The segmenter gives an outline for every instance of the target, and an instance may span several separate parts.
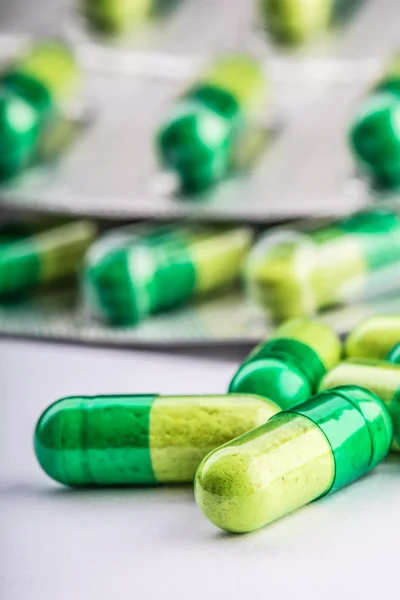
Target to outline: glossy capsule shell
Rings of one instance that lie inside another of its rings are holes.
[[[364,173],[371,178],[373,183],[379,187],[388,188],[397,187],[400,183],[400,55],[396,55],[383,77],[373,86],[366,98],[362,100],[353,117],[349,133],[349,143],[357,164]]]
[[[72,275],[76,275],[82,266],[85,253],[97,233],[95,224],[89,221],[76,221],[54,227],[32,230],[29,224],[22,223],[17,226],[4,227],[0,232],[0,299],[13,295],[27,292],[38,285],[59,280]]]
[[[183,482],[193,481],[196,469],[206,454],[216,447],[267,421],[279,408],[273,402],[252,396],[241,395],[221,396],[175,396],[137,395],[119,396],[76,397],[64,398],[49,407],[41,416],[37,425],[34,440],[36,456],[43,470],[52,478],[61,483],[72,486],[101,485],[132,485]]]
[[[203,191],[234,172],[238,157],[249,136],[254,134],[258,114],[265,102],[266,94],[266,81],[262,66],[251,57],[244,54],[234,54],[219,58],[177,101],[169,116],[159,130],[156,139],[156,145],[161,165],[167,170],[176,173],[182,190],[189,193]]]
[[[79,86],[79,69],[72,52],[68,46],[57,40],[49,39],[36,42],[28,51],[6,65],[0,74],[0,179],[5,179],[16,174],[39,158],[46,144],[50,145],[51,136],[59,123],[61,106],[77,94]]]
[[[239,278],[242,265],[252,242],[252,233],[249,228],[169,227],[163,226],[141,232],[133,227],[112,232],[99,240],[88,253],[84,277],[86,296],[94,312],[107,321],[117,324],[135,324],[149,315],[178,306],[196,296],[214,291],[229,285]]]
[[[372,293],[379,295],[394,287],[400,288],[399,272],[400,266],[400,215],[391,211],[378,209],[363,212],[318,228],[312,232],[288,231],[279,230],[267,234],[258,241],[249,256],[245,270],[245,275],[249,293],[257,304],[278,321],[301,315],[311,315],[331,306],[351,303]]]
[[[345,355],[349,358],[369,358],[385,360],[388,354],[392,349],[400,340],[400,315],[377,315],[361,321],[350,333],[347,338],[345,345]]]
[[[325,390],[339,386],[346,385],[355,385],[364,387],[377,395],[385,404],[392,419],[394,435],[392,448],[400,452],[400,365],[392,364],[388,361],[382,361],[374,359],[362,358],[357,359],[352,359],[342,362],[335,368],[326,375],[321,384],[321,390]]]
[[[385,407],[379,398],[367,390],[352,385],[321,393],[291,410],[280,413],[258,428],[241,436],[210,453],[200,464],[195,480],[195,495],[198,506],[211,523],[227,531],[239,533],[254,531],[327,494],[335,491],[357,479],[377,465],[387,455],[392,437],[392,425]]]
[[[230,392],[255,394],[271,398],[283,409],[287,409],[306,400],[316,392],[324,375],[339,362],[341,355],[341,343],[339,338],[329,326],[315,320],[299,318],[289,321],[276,329],[272,336],[266,342],[260,343],[239,368],[232,380],[229,388]]]
[[[275,42],[291,45],[302,45],[317,37],[339,22],[346,20],[351,13],[361,4],[360,0],[259,0],[259,15],[261,24]]]

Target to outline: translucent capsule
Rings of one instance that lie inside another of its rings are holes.
[[[282,409],[287,409],[306,400],[316,392],[324,375],[339,362],[341,354],[341,344],[337,335],[326,325],[317,321],[305,319],[294,319],[277,328],[268,341],[259,345],[249,356],[240,367],[230,383],[229,392],[235,392],[256,394],[270,398],[276,402]]]
[[[101,33],[112,35],[116,35],[125,33],[149,20],[153,14],[158,3],[157,0],[79,0],[80,11],[83,15],[91,28]]]
[[[195,478],[195,495],[198,506],[209,520],[216,526],[228,531],[242,533],[258,529],[310,502],[335,491],[362,476],[379,463],[387,455],[392,437],[392,427],[390,418],[384,405],[379,398],[369,391],[353,386],[348,386],[321,393],[291,410],[280,413],[258,428],[245,434],[210,453],[200,465]]]
[[[347,338],[345,346],[345,353],[348,358],[371,358],[384,360],[392,349],[400,340],[400,315],[381,315],[368,318],[360,322],[352,331]]]
[[[85,286],[88,298],[95,310],[108,321],[118,324],[134,324],[150,314],[174,307],[196,296],[225,286],[238,279],[243,261],[251,243],[253,233],[247,228],[180,227],[176,228],[164,226],[141,232],[136,228],[126,228],[112,233],[99,240],[88,254],[85,272]]]
[[[359,358],[345,361],[341,363],[326,375],[321,384],[321,389],[324,390],[343,385],[356,385],[364,387],[379,396],[383,401],[387,407],[392,418],[394,433],[394,438],[393,449],[400,450],[400,366],[396,364],[392,364],[388,361],[382,361],[374,359]],[[399,355],[398,351],[389,358],[391,360],[397,360]]]
[[[308,42],[336,24],[346,20],[362,1],[360,0],[259,0],[259,14],[263,26],[276,42],[292,45],[299,45]]]
[[[385,74],[372,89],[368,95],[361,103],[353,117],[349,134],[350,145],[356,160],[361,169],[370,177],[375,185],[382,187],[397,187],[400,183],[400,54],[393,61]]]
[[[371,294],[378,295],[400,286],[398,271],[400,267],[400,216],[393,212],[381,210],[370,210],[306,233],[298,231],[278,231],[266,234],[255,246],[249,256],[245,270],[249,293],[259,305],[277,320],[283,320],[294,316],[309,315],[331,306],[349,303]]]
[[[158,132],[156,143],[162,165],[168,170],[176,172],[184,191],[193,192],[200,191],[216,183],[234,171],[237,154],[242,151],[250,135],[254,136],[256,116],[265,102],[266,90],[266,82],[262,67],[251,57],[244,55],[231,55],[219,59],[191,88],[181,96],[167,121]]]
[[[163,397],[154,395],[132,396],[107,396],[63,398],[49,407],[39,419],[36,429],[34,443],[37,458],[42,468],[49,476],[63,484],[75,486],[86,485],[126,485],[186,482],[192,481],[199,463],[210,450],[265,422],[280,410],[277,405],[266,399],[244,395]]]
[[[96,226],[90,221],[77,221],[47,229],[33,228],[28,224],[11,225],[0,230],[0,298],[18,294],[25,293],[40,284],[55,281],[77,273],[82,265],[85,252],[94,239],[96,232]]]
[[[71,50],[64,44],[55,40],[45,40],[35,44],[28,52],[6,66],[0,75],[0,180],[16,174],[37,159],[59,122],[61,104],[76,94],[79,81],[79,70]]]

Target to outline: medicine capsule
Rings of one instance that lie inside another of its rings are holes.
[[[112,35],[122,34],[149,20],[153,13],[158,0],[80,0],[80,9],[91,28],[101,33]]]
[[[400,216],[393,212],[381,210],[370,210],[319,228],[311,232],[290,231],[267,233],[255,246],[249,256],[245,270],[249,293],[259,305],[278,321],[297,316],[314,314],[323,309],[339,304],[347,304],[371,293],[371,288],[376,295],[398,279],[396,271],[400,265]]]
[[[249,56],[243,55],[229,55],[219,59],[210,68],[178,101],[165,125],[157,133],[156,144],[161,163],[168,170],[176,172],[183,190],[189,192],[201,191],[220,181],[235,170],[235,157],[244,143],[244,139],[255,126],[256,116],[264,104],[266,95],[266,82],[262,66]]]
[[[299,45],[308,42],[339,22],[346,20],[359,4],[361,0],[259,0],[259,14],[263,26],[276,42],[292,45]]]
[[[339,337],[326,325],[317,321],[301,318],[292,320],[277,328],[268,341],[260,344],[249,356],[240,367],[230,383],[229,392],[249,393],[267,397],[273,400],[284,410],[303,402],[316,393],[324,375],[339,362],[341,354],[341,345]]]
[[[52,478],[61,483],[72,486],[89,485],[126,485],[186,482],[192,481],[199,463],[210,450],[265,422],[280,409],[271,401],[256,397],[243,395],[162,397],[154,395],[121,396],[71,397],[58,400],[42,414],[37,425],[34,440],[36,456],[43,470]]]
[[[375,185],[388,188],[397,187],[400,183],[400,54],[393,61],[385,74],[372,89],[359,106],[352,120],[349,136],[350,147],[359,166],[372,180]]]
[[[390,418],[381,400],[369,391],[353,386],[345,386],[321,393],[295,408],[272,417],[269,422],[211,452],[200,464],[195,480],[195,495],[198,506],[209,520],[216,526],[228,531],[239,533],[254,531],[327,494],[336,491],[365,474],[385,458],[391,442],[392,428]]]
[[[343,385],[358,385],[363,387],[378,395],[385,404],[392,418],[394,433],[393,449],[400,451],[400,366],[397,364],[391,364],[388,360],[397,360],[399,356],[399,350],[394,354],[389,356],[387,361],[382,361],[374,359],[359,358],[357,359],[350,359],[341,363],[326,375],[321,384],[321,389],[324,390]]]
[[[135,227],[113,232],[98,241],[88,254],[85,272],[85,284],[89,301],[97,312],[108,321],[117,324],[135,324],[146,316],[181,304],[193,297],[223,287],[238,279],[244,258],[251,244],[252,232],[247,228],[226,229],[206,227],[189,227],[173,228],[164,226],[140,233]]]
[[[345,345],[345,355],[349,358],[369,358],[385,360],[388,354],[392,349],[400,340],[400,315],[381,315],[371,317],[361,321],[352,331],[347,338]]]
[[[23,225],[6,228],[0,234],[0,298],[5,298],[14,294],[25,293],[40,284],[55,281],[77,273],[83,262],[84,254],[96,235],[96,226],[90,221],[77,221],[34,233],[28,227]]]
[[[63,102],[73,97],[77,92],[79,80],[79,70],[71,50],[64,44],[55,40],[44,40],[36,43],[28,52],[6,66],[0,75],[0,179],[5,179],[18,173],[37,159],[44,144],[44,139],[59,121],[60,107]]]

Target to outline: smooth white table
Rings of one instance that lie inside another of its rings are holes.
[[[234,536],[220,532],[206,521],[195,506],[190,487],[91,491],[64,490],[45,476],[36,463],[32,449],[32,433],[37,416],[50,402],[63,395],[110,393],[223,393],[241,355],[222,358],[217,351],[212,358],[204,355],[111,350],[2,340],[0,346],[0,600],[113,600],[162,598],[200,600],[210,599],[247,600],[272,598],[304,600],[392,597],[398,588],[400,524],[400,457],[392,457],[373,473],[347,488],[292,515],[254,534]]]

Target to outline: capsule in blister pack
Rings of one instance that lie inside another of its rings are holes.
[[[391,352],[386,361],[365,358],[351,359],[344,361],[326,375],[321,384],[321,390],[325,390],[339,386],[346,385],[357,385],[367,389],[379,396],[386,406],[392,419],[394,434],[393,449],[400,452],[400,381],[399,348]]]
[[[255,246],[250,254],[246,269],[246,276],[249,292],[260,306],[264,308],[274,319],[280,320],[295,316],[312,314],[331,306],[349,303],[366,296],[377,296],[400,287],[400,216],[391,211],[375,210],[358,214],[307,233],[288,231],[268,232]]]
[[[197,504],[208,519],[216,526],[228,531],[240,533],[254,531],[319,498],[340,489],[365,474],[383,460],[387,454],[392,440],[392,426],[389,414],[380,399],[371,392],[355,386],[345,386],[321,393],[295,408],[272,417],[269,422],[210,453],[200,465],[195,478],[195,493]]]
[[[0,179],[5,179],[16,174],[43,156],[47,156],[61,144],[61,138],[67,137],[65,123],[61,115],[61,106],[73,98],[77,93],[79,85],[79,69],[72,52],[68,46],[59,41],[51,39],[37,42],[23,55],[6,65],[0,75]]]
[[[134,324],[148,315],[178,306],[195,296],[228,286],[239,277],[241,266],[252,242],[252,232],[249,228],[173,227],[163,226],[141,233],[134,229],[113,232],[98,241],[88,254],[84,279],[84,285],[88,300],[94,310],[109,322],[117,324]]]
[[[236,171],[240,162],[247,163],[246,149],[250,156],[258,146],[256,140],[260,140],[260,127],[256,120],[266,100],[266,80],[262,67],[250,56],[237,54],[219,58],[191,88],[178,99],[172,113],[158,132],[156,140],[158,152],[162,166],[175,173],[184,192],[198,192],[210,187]]]
[[[157,18],[162,18],[179,0],[76,0],[78,4],[78,9],[84,18],[89,28],[95,32],[101,34],[108,36],[117,36],[127,33],[139,27],[148,23]]]
[[[52,282],[73,275],[77,274],[83,263],[84,254],[96,235],[96,226],[90,221],[77,221],[47,229],[34,231],[30,225],[23,224],[13,225],[0,229],[0,299],[22,294],[43,283]]]
[[[364,0],[259,0],[259,16],[262,25],[268,32],[273,40],[279,43],[291,45],[300,45],[308,42],[333,26],[346,20]]]
[[[63,398],[49,407],[38,421],[34,440],[37,459],[45,472],[54,479],[66,485],[131,485],[188,482],[193,481],[197,467],[206,454],[216,447],[262,424],[279,411],[278,406],[272,402],[255,396],[238,395],[216,396],[193,396],[121,395],[117,396],[78,397]]]
[[[385,360],[392,349],[400,340],[400,315],[376,315],[361,321],[350,333],[347,338],[345,346],[345,353],[348,358],[368,358]]]
[[[350,145],[357,162],[363,172],[370,176],[374,185],[383,188],[391,188],[400,185],[400,54],[393,61],[384,77],[373,87],[366,99],[362,101],[352,120],[349,136]]]
[[[339,337],[326,325],[317,321],[305,319],[294,319],[277,328],[271,337],[256,348],[238,369],[230,384],[229,391],[233,392],[258,394],[272,399],[284,410],[303,402],[317,392],[321,380],[328,370],[332,368],[339,362],[341,354],[341,343]]]

